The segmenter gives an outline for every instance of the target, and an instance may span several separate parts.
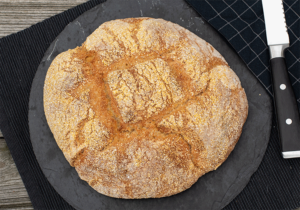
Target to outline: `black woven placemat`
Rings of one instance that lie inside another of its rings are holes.
[[[86,3],[48,19],[16,34],[0,39],[0,126],[29,195],[33,205],[37,209],[73,209],[55,191],[46,179],[41,171],[34,155],[30,141],[28,125],[28,101],[32,81],[38,66],[45,52],[50,44],[68,23],[84,12],[103,1],[92,0]],[[272,95],[272,87],[270,82],[269,57],[266,42],[264,22],[262,10],[261,1],[221,1],[185,0],[225,37],[268,91]],[[239,196],[224,209],[293,209],[300,206],[300,159],[283,160],[280,154],[280,146],[275,121],[274,121],[269,145],[261,165],[258,170],[252,177],[249,183]],[[300,68],[299,63],[300,45],[299,38],[300,34],[299,21],[300,8],[299,1],[284,1],[285,9],[291,44],[290,48],[286,54],[287,64],[294,90],[299,103],[300,93]],[[152,0],[158,4],[160,0]]]
[[[31,84],[39,64],[49,46],[56,37],[65,27],[70,22],[86,11],[100,3],[104,2],[104,0],[92,0],[48,19],[16,34],[5,37],[0,40],[0,127],[27,190],[30,198],[35,209],[73,209],[67,202],[63,200],[46,179],[35,157],[31,144],[28,125],[28,106]]]

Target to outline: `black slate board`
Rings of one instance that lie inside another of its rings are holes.
[[[36,73],[32,86],[29,105],[29,123],[32,145],[37,159],[46,177],[60,195],[76,209],[141,209],[145,210],[152,209],[220,209],[224,207],[239,194],[248,182],[251,176],[257,169],[262,159],[268,143],[271,127],[272,108],[270,99],[265,90],[234,51],[222,37],[182,0],[108,0],[108,1],[88,11],[67,26],[51,45],[47,51]],[[86,182],[81,180],[74,168],[69,165],[57,145],[49,128],[44,114],[43,103],[43,85],[48,68],[55,56],[64,51],[80,46],[90,34],[104,22],[116,19],[141,16],[159,18],[174,22],[186,28],[213,45],[225,58],[231,67],[239,77],[246,92],[249,103],[249,116],[244,126],[242,135],[235,148],[228,158],[218,169],[203,176],[189,189],[171,197],[156,199],[128,200],[111,198],[96,192]]]

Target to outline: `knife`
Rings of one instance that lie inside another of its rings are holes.
[[[296,158],[300,157],[300,122],[299,113],[296,100],[288,74],[284,56],[284,52],[289,46],[289,38],[286,25],[283,4],[282,0],[262,0],[263,10],[265,22],[267,40],[270,52],[270,61],[272,77],[274,97],[274,101],[276,109],[277,122],[279,135],[281,142],[282,154],[283,158]]]

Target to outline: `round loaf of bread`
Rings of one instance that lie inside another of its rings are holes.
[[[161,19],[143,18],[128,18],[130,19],[115,20],[104,23],[89,36],[82,46],[59,54],[53,61],[47,72],[44,88],[44,108],[47,121],[57,143],[71,166],[75,167],[81,179],[85,180],[97,191],[108,196],[127,199],[140,198],[156,198],[168,196],[184,191],[193,185],[202,175],[219,167],[228,157],[240,137],[248,112],[248,102],[244,91],[237,76],[230,68],[222,56],[209,44],[194,34],[178,25]]]

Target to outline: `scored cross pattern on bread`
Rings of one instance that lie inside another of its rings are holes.
[[[238,78],[221,55],[209,44],[189,31],[173,23],[161,19],[143,18],[130,18],[126,19],[110,21],[103,24],[90,35],[82,46],[59,54],[53,61],[47,72],[44,88],[44,105],[47,121],[57,143],[71,165],[75,167],[81,179],[85,180],[97,191],[108,196],[120,198],[155,198],[173,195],[187,189],[206,173],[217,168],[225,161],[240,137],[248,112],[247,98]]]

